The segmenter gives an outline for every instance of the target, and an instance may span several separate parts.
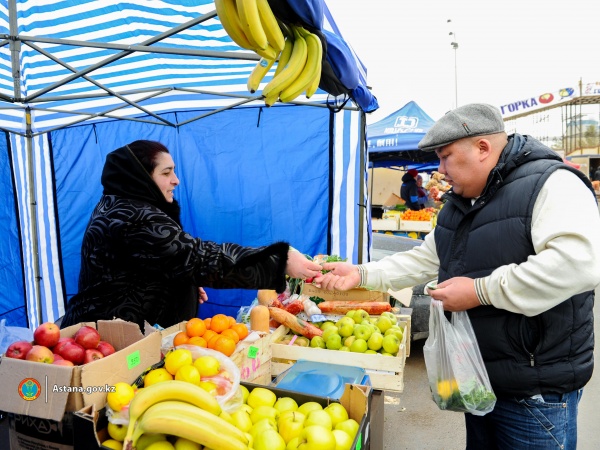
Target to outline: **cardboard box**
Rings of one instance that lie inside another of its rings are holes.
[[[310,284],[305,284],[303,289],[302,294],[310,297],[315,296],[321,298],[326,301],[370,301],[389,302],[390,298],[390,294],[377,291],[360,288],[352,289],[345,291],[331,291],[318,288]]]
[[[404,205],[405,201],[400,197],[394,193],[391,193],[385,201],[384,200],[383,206],[393,207],[397,205]]]
[[[9,448],[15,450],[27,449],[44,450],[74,450],[73,423],[73,413],[66,413],[61,421],[56,421],[27,416],[26,415],[8,414],[7,420],[8,426]]]
[[[107,391],[118,381],[133,382],[142,371],[160,360],[160,347],[161,335],[152,328],[148,329],[145,337],[136,324],[117,319],[110,321],[98,321],[97,328],[103,340],[110,342],[117,351],[111,355],[88,364],[72,367],[60,366],[7,358],[3,358],[0,364],[0,373],[5,393],[2,405],[4,411],[16,414],[56,421],[62,421],[65,412],[76,411],[88,405],[95,405],[98,409],[104,407]],[[27,380],[33,389],[37,389],[38,396],[32,400],[25,400],[20,394]],[[96,327],[95,323],[82,323],[61,330],[61,336],[70,337],[80,328],[85,325]]]
[[[404,328],[403,338],[397,356],[393,357],[376,354],[352,353],[316,348],[280,344],[276,342],[288,333],[289,329],[281,325],[272,336],[272,349],[271,374],[274,378],[287,370],[291,365],[300,359],[344,366],[349,365],[366,369],[371,381],[371,386],[375,389],[387,390],[402,393],[404,385],[403,380],[407,346],[407,342],[410,338],[410,323],[399,319],[400,326]]]
[[[73,421],[75,450],[105,449],[99,443],[108,438],[106,428],[108,423],[104,409],[96,409],[91,405],[74,413]],[[366,386],[347,384],[344,393],[339,401],[346,409],[351,417],[361,425],[351,449],[356,450],[369,448],[370,428],[370,402],[372,395],[372,389]],[[269,387],[278,397],[290,396],[300,404],[310,401],[315,401],[325,407],[335,401],[328,398],[308,395],[292,391]],[[242,382],[250,391],[256,387],[265,387],[258,384]]]
[[[428,232],[433,231],[433,220],[425,221],[414,221],[404,220],[400,219],[399,230],[402,231]]]

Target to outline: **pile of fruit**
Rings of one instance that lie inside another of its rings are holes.
[[[34,342],[24,341],[18,341],[10,344],[5,353],[6,357],[50,364],[68,366],[82,365],[97,360],[115,353],[115,348],[108,342],[102,340],[100,334],[95,328],[88,326],[81,326],[72,337],[61,337],[59,327],[50,321],[37,326],[33,334]]]
[[[238,342],[246,338],[250,332],[245,324],[236,322],[235,318],[222,314],[217,314],[212,317],[204,319],[197,318],[193,318],[187,321],[185,326],[185,330],[178,332],[173,339],[173,346],[177,347],[184,344],[197,346],[212,349],[220,352],[227,356],[231,356],[235,350]]]
[[[430,221],[432,218],[435,211],[434,208],[427,208],[419,210],[407,210],[402,213],[400,217],[401,220],[416,221]]]
[[[322,334],[321,336],[315,336],[310,339],[290,333],[277,342],[278,344],[293,345],[316,348],[371,354],[379,354],[389,356],[396,356],[401,346],[404,331],[397,323],[397,317],[392,312],[383,312],[379,317],[372,317],[362,309],[348,311],[346,315],[336,321],[326,321],[319,324]]]

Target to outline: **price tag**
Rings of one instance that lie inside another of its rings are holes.
[[[324,316],[326,315],[319,314],[315,314],[310,317],[310,321],[313,322],[323,322],[327,320],[328,319]]]
[[[248,358],[252,359],[256,359],[259,349],[255,346],[250,346],[248,349],[248,355],[247,353]]]
[[[141,351],[137,350],[127,356],[127,366],[129,370],[134,368],[137,366],[141,363],[141,357],[140,352]]]

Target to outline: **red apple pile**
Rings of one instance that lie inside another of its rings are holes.
[[[101,336],[95,328],[88,326],[83,326],[71,337],[61,337],[59,327],[51,322],[46,322],[37,327],[33,334],[34,342],[18,341],[10,344],[5,353],[6,357],[58,365],[71,366],[89,363],[115,353],[115,348],[108,342],[101,340]]]

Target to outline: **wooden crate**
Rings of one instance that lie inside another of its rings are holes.
[[[425,221],[414,221],[404,220],[400,219],[399,230],[402,231],[428,232],[433,231],[433,220]]]
[[[270,365],[272,356],[271,345],[271,335],[263,333],[261,338],[255,341],[250,342],[248,338],[239,342],[234,353],[229,357],[240,370],[240,376],[242,381],[252,382],[257,384],[268,385],[271,381],[271,369]]]
[[[381,231],[397,231],[399,228],[398,220],[394,219],[371,219],[372,230]]]
[[[373,388],[398,392],[402,392],[404,385],[404,369],[407,352],[407,343],[410,339],[410,321],[400,320],[399,325],[405,328],[400,348],[396,357],[392,357],[375,354],[352,353],[323,349],[279,344],[275,343],[288,333],[288,327],[280,326],[271,337],[272,342],[271,374],[274,378],[286,370],[299,359],[341,365],[347,365],[364,368],[369,376]]]
[[[331,291],[318,288],[310,284],[305,284],[301,294],[311,297],[314,296],[319,297],[326,301],[378,301],[389,302],[390,298],[390,294],[377,291],[360,288],[351,289],[346,291]]]

